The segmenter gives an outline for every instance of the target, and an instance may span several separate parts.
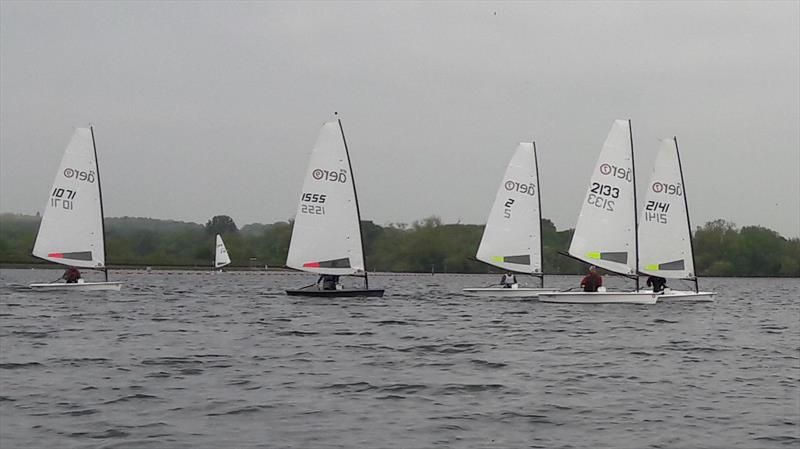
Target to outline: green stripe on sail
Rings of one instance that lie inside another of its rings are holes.
[[[605,252],[590,252],[586,253],[586,258],[591,259],[596,259],[608,261],[617,263],[626,264],[628,257],[628,253],[619,251],[617,252],[611,252],[607,251]]]
[[[522,265],[530,265],[530,255],[513,255],[511,256],[492,256],[491,259],[493,262],[500,263],[504,263]]]

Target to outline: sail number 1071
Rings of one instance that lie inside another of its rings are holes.
[[[61,188],[56,187],[51,195],[50,203],[51,207],[57,208],[58,207],[68,210],[73,210],[73,199],[75,198],[77,191]]]

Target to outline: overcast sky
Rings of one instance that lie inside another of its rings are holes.
[[[54,174],[75,126],[95,125],[107,216],[141,216],[203,222],[218,214],[230,214],[238,225],[285,220],[294,216],[310,151],[322,124],[339,111],[351,152],[363,218],[382,224],[439,215],[445,222],[484,223],[506,164],[520,140],[535,140],[539,154],[543,214],[562,228],[574,227],[589,177],[613,119],[632,118],[639,188],[647,182],[660,138],[678,136],[693,225],[720,218],[742,225],[763,225],[792,238],[800,233],[800,2],[709,2],[348,3],[119,2],[1,2],[0,7],[0,211],[32,214],[44,207]]]

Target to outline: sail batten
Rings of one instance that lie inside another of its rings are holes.
[[[542,265],[540,223],[541,217],[539,195],[539,187],[536,156],[533,143],[520,143],[511,159],[498,189],[476,256],[478,260],[505,270],[531,274],[538,274],[542,272]]]
[[[635,275],[636,261],[636,210],[634,202],[634,173],[629,120],[616,120],[610,130],[592,174],[568,253],[578,259],[616,273],[627,275]]]
[[[42,218],[32,253],[37,257],[53,262],[66,265],[87,268],[105,268],[105,258],[102,207],[96,156],[91,128],[77,128],[67,147],[58,169]]]
[[[302,190],[294,223],[286,265],[291,268],[315,273],[341,275],[357,274],[364,271],[364,260],[358,210],[352,173],[340,121],[332,121],[324,124],[312,151]]]

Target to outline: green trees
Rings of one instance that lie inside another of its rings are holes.
[[[18,263],[24,263],[37,260],[32,257],[31,253],[36,237],[40,220],[39,216],[30,216],[14,214],[0,214],[0,261]]]
[[[760,226],[747,226],[737,230],[734,224],[721,220],[714,220],[697,229],[694,240],[696,257],[696,269],[701,275],[720,276],[800,276],[800,239],[786,239],[774,231]]]
[[[213,261],[214,233],[222,234],[232,260],[232,266],[283,266],[288,249],[293,223],[251,224],[238,229],[230,217],[218,214],[204,225],[193,223],[132,217],[106,218],[106,235],[108,263],[112,265],[132,265],[210,267]],[[483,231],[482,225],[446,224],[437,217],[430,217],[410,224],[393,224],[381,226],[369,221],[362,221],[362,231],[369,271],[442,272],[485,273],[494,269],[473,259]],[[704,276],[800,276],[800,238],[786,239],[773,231],[759,226],[747,226],[740,229],[730,222],[716,220],[696,229],[694,242],[697,272]],[[41,263],[30,255],[38,227],[39,217],[0,213],[0,263]],[[544,219],[542,223],[545,273],[582,273],[585,268],[581,263],[559,254],[567,251],[573,230],[558,231],[551,221]]]
[[[213,217],[206,223],[205,228],[208,233],[213,235],[218,234],[222,235],[228,233],[238,233],[238,229],[233,219],[226,215],[218,215]]]
[[[368,269],[383,271],[424,272],[486,272],[486,266],[473,260],[484,227],[476,225],[442,224],[438,217],[430,217],[413,223],[410,227],[405,225],[389,225],[385,229],[368,222],[363,223]],[[374,229],[380,227],[380,231]]]

